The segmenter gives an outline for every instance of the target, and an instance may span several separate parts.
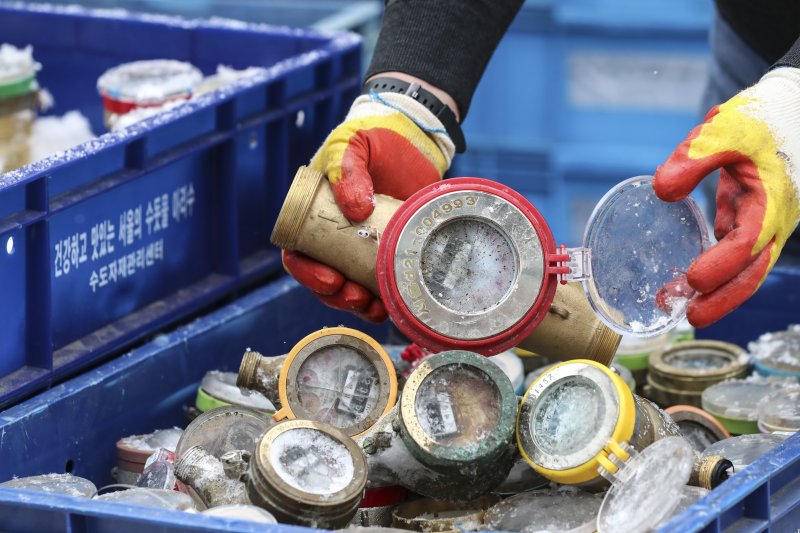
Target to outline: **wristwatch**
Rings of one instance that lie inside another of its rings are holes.
[[[432,93],[424,89],[417,83],[411,83],[390,77],[376,77],[365,83],[362,90],[362,94],[389,92],[404,94],[411,97],[421,103],[441,121],[454,144],[457,153],[463,153],[466,149],[466,144],[463,132],[451,108],[442,102]]]

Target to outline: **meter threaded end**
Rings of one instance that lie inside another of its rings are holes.
[[[198,462],[206,458],[209,454],[200,445],[195,445],[188,449],[175,461],[174,466],[175,476],[185,483],[192,483]]]
[[[606,366],[610,366],[613,358],[616,353],[621,340],[621,335],[612,330],[603,324],[600,324],[593,337],[587,352],[587,358],[598,362]]]
[[[298,170],[292,183],[279,213],[270,239],[273,244],[279,247],[290,250],[296,249],[298,239],[310,208],[314,200],[318,187],[325,178],[323,174],[302,165]]]
[[[731,461],[719,455],[712,455],[700,458],[695,464],[688,484],[707,489],[712,490],[718,486],[729,477],[729,471],[733,466]]]
[[[253,389],[258,382],[257,377],[260,364],[264,357],[260,353],[253,351],[246,351],[242,359],[237,377],[236,386],[248,389]]]

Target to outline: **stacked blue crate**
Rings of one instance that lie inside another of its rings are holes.
[[[281,269],[279,253],[267,240],[295,168],[307,162],[326,134],[341,120],[361,86],[360,39],[356,34],[329,34],[240,23],[195,21],[111,12],[98,13],[75,8],[0,2],[0,40],[19,46],[33,45],[35,58],[43,65],[38,81],[53,93],[56,103],[51,112],[82,111],[97,134],[104,132],[102,105],[95,86],[98,77],[111,66],[130,61],[163,57],[192,62],[208,76],[221,64],[236,68],[267,67],[262,73],[113,134],[107,134],[61,154],[0,176],[0,316],[4,316],[4,334],[0,339],[0,408],[82,368]]]

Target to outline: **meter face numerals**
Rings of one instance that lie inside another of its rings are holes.
[[[437,443],[450,446],[467,447],[471,444],[480,443],[481,438],[490,434],[496,427],[500,418],[500,394],[494,382],[485,374],[470,366],[454,364],[441,367],[433,371],[420,385],[415,401],[416,416],[423,431]]]
[[[379,397],[380,381],[378,370],[371,361],[358,351],[348,346],[331,345],[321,348],[307,358],[303,363],[297,374],[296,383],[298,398],[304,410],[312,419],[322,421],[341,428],[350,427],[363,421],[375,408]]]
[[[354,476],[354,463],[346,447],[326,434],[313,429],[299,428],[284,432],[277,436],[270,446],[270,461],[276,472],[284,482],[295,488],[308,493],[324,495],[340,491],[348,485]]]

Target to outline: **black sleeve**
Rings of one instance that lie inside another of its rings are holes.
[[[522,5],[523,0],[387,0],[381,29],[372,60],[367,72],[367,77],[387,71],[403,72],[425,80],[450,94],[458,105],[462,122],[466,115],[474,92],[487,64],[497,45]]]
[[[787,66],[798,68],[800,68],[800,38],[798,38],[789,50],[785,53],[783,57],[776,62],[771,68]]]

